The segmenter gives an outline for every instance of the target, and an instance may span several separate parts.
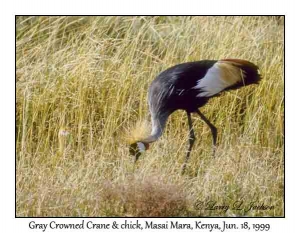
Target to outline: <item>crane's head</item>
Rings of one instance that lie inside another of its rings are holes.
[[[149,149],[149,143],[141,142],[135,142],[130,145],[129,151],[132,156],[135,156],[135,162],[136,162],[143,152],[144,152]]]
[[[143,138],[144,140],[150,134],[151,130],[148,125],[148,122],[144,120],[145,121],[140,121],[136,122],[135,126],[131,127],[130,128],[130,129],[125,132],[124,137],[125,140],[127,145],[129,145],[129,151],[130,155],[134,156],[135,162],[136,162],[143,152],[145,152],[148,148],[149,150],[149,143],[144,142]]]

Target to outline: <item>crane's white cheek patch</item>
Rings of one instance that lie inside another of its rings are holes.
[[[146,147],[145,147],[144,143],[140,142],[137,142],[137,145],[140,152],[145,152],[146,151]]]

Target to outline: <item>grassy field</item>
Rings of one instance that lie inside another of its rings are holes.
[[[283,216],[284,212],[284,134],[284,73],[284,19],[279,17],[17,17],[16,25],[16,216]],[[258,65],[263,78],[260,84],[225,93],[209,102],[201,111],[218,127],[219,138],[216,156],[211,157],[211,137],[210,130],[197,115],[193,116],[196,140],[185,175],[179,174],[188,145],[188,128],[186,114],[179,110],[170,116],[164,135],[133,165],[124,136],[129,134],[138,122],[149,121],[149,113],[146,99],[148,86],[158,73],[175,64],[190,61],[222,58],[237,58],[249,60]]]

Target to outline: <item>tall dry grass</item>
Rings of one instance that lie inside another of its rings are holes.
[[[283,216],[284,171],[283,138],[284,119],[283,72],[284,47],[283,18],[277,17],[16,17],[16,65],[17,69],[16,78],[16,196],[17,216]],[[221,97],[213,99],[201,110],[219,129],[219,144],[215,158],[211,156],[211,139],[210,130],[197,116],[193,117],[197,139],[185,175],[181,177],[180,170],[187,149],[188,127],[185,113],[180,111],[174,113],[170,118],[164,134],[140,159],[139,163],[134,166],[122,137],[135,122],[150,118],[146,100],[148,86],[158,73],[174,64],[197,60],[223,58],[239,58],[251,61],[259,65],[263,79],[260,84],[224,93]],[[253,202],[274,207],[267,210],[235,210],[231,208],[227,211],[198,209],[195,203],[215,201],[217,205],[233,205],[237,201],[244,201],[245,205]]]

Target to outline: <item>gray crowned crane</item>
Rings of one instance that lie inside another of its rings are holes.
[[[149,144],[155,142],[162,134],[166,125],[167,120],[170,115],[177,110],[185,110],[187,115],[189,130],[189,146],[182,169],[182,173],[184,173],[195,140],[195,136],[192,123],[191,113],[195,113],[199,115],[202,120],[209,126],[212,134],[213,154],[215,154],[217,139],[217,129],[198,109],[205,105],[209,99],[216,96],[223,91],[235,89],[252,84],[258,84],[260,77],[258,67],[249,61],[238,59],[223,59],[221,60],[204,60],[179,64],[169,68],[159,74],[150,86],[148,96],[148,103],[151,116],[152,130],[150,135],[131,144],[129,150],[131,155],[135,156],[135,162],[143,152],[149,148]]]

